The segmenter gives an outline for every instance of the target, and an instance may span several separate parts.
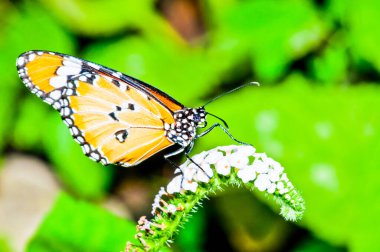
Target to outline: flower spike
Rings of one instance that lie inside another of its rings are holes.
[[[263,153],[256,153],[256,149],[251,146],[237,146],[233,145],[229,146],[218,147],[211,150],[202,152],[192,158],[199,166],[188,160],[180,166],[180,170],[175,171],[176,175],[169,183],[166,188],[162,187],[156,196],[152,208],[152,213],[153,217],[149,222],[144,216],[140,220],[137,228],[138,232],[137,236],[141,245],[134,245],[129,242],[126,251],[158,251],[163,245],[171,243],[171,238],[178,230],[200,203],[204,199],[209,195],[218,191],[225,185],[241,185],[252,191],[257,190],[273,196],[281,208],[280,214],[287,220],[296,221],[301,218],[305,209],[304,200],[287,177],[283,167],[279,163],[268,157]]]

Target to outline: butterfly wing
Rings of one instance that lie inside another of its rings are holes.
[[[130,77],[102,66],[66,55],[51,52],[39,51],[31,51],[21,55],[17,61],[17,65],[20,77],[28,88],[45,102],[51,105],[60,112],[62,118],[76,141],[81,145],[83,152],[93,160],[106,164],[113,163],[128,167],[138,164],[161,150],[175,144],[165,136],[165,124],[174,123],[173,112],[183,108],[181,104],[157,89]]]

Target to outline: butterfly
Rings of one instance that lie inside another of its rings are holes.
[[[205,105],[197,108],[188,108],[165,93],[148,84],[109,68],[71,56],[59,53],[47,51],[29,51],[20,55],[16,62],[18,74],[28,89],[59,112],[63,121],[68,127],[75,141],[79,143],[85,155],[92,159],[105,165],[114,164],[126,167],[134,166],[142,162],[158,152],[176,144],[180,147],[176,151],[163,155],[167,159],[182,152],[191,160],[188,154],[193,147],[195,139],[205,135],[216,127],[221,127],[231,138],[240,143],[229,133],[227,124],[220,118],[205,111]],[[203,128],[207,126],[206,115],[211,115],[221,120],[226,127],[217,122],[201,133],[197,135],[197,128]]]

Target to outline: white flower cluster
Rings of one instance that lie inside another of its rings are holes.
[[[266,191],[272,194],[277,191],[280,194],[285,194],[294,187],[289,181],[285,173],[283,173],[284,169],[280,164],[262,153],[256,153],[254,147],[250,146],[233,146],[218,147],[209,151],[200,153],[192,158],[196,164],[188,160],[175,171],[177,175],[167,186],[167,193],[172,194],[187,191],[195,192],[200,182],[204,183],[208,183],[213,176],[215,171],[218,175],[226,176],[230,176],[233,170],[236,171],[237,176],[243,183],[254,182],[254,186],[260,191]]]
[[[277,162],[262,153],[256,153],[256,149],[251,146],[225,146],[206,151],[192,157],[193,162],[188,160],[175,171],[176,176],[172,179],[166,187],[162,187],[154,200],[152,214],[155,217],[150,221],[144,217],[139,221],[138,230],[141,231],[136,236],[145,249],[150,249],[146,241],[150,240],[152,244],[157,244],[157,235],[163,230],[175,230],[165,228],[172,226],[181,225],[182,221],[188,216],[191,210],[211,191],[215,191],[220,188],[221,184],[228,184],[232,185],[243,184],[249,189],[256,189],[273,195],[277,203],[281,205],[281,214],[285,219],[294,221],[301,218],[305,208],[303,199],[299,193],[294,188],[284,172],[284,168]],[[184,194],[190,191],[196,194]]]

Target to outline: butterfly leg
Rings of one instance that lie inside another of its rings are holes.
[[[219,123],[215,123],[209,128],[195,137],[195,139],[199,138],[204,136],[214,129],[216,127],[218,127],[222,129],[231,139],[240,144],[245,145],[249,145],[250,147],[250,144],[243,142],[239,140],[238,140],[232,136],[230,132],[223,126]]]
[[[209,178],[211,178],[204,170],[201,166],[194,161],[189,155],[190,151],[192,150],[194,145],[194,141],[192,141],[188,146],[182,147],[179,149],[171,153],[164,155],[164,157],[170,164],[176,168],[178,168],[181,172],[183,175],[183,172],[180,166],[179,166],[175,163],[169,159],[169,157],[177,155],[183,152],[184,152],[187,159],[188,159],[194,164]]]
[[[181,147],[181,148],[165,155],[164,156],[165,159],[169,159],[168,158],[179,154],[185,151],[186,147]]]
[[[164,158],[172,165],[177,168],[181,168],[179,166],[168,158],[179,154],[183,152],[185,152],[186,157],[191,160],[194,164],[195,163],[188,155],[192,149],[194,145],[194,144],[193,140],[188,146],[183,146],[179,149],[168,154],[164,155]]]
[[[184,152],[186,147],[181,147],[181,148],[177,150],[172,152],[165,155],[164,156],[165,160],[166,160],[174,167],[179,169],[182,174],[183,174],[182,170],[176,163],[169,159],[169,157],[171,157],[179,154],[183,152]]]
[[[186,158],[187,158],[201,170],[210,180],[211,178],[200,165],[193,160],[189,155],[189,154],[193,148],[194,144],[194,140],[192,141],[191,141],[189,145],[185,148],[185,154]]]

